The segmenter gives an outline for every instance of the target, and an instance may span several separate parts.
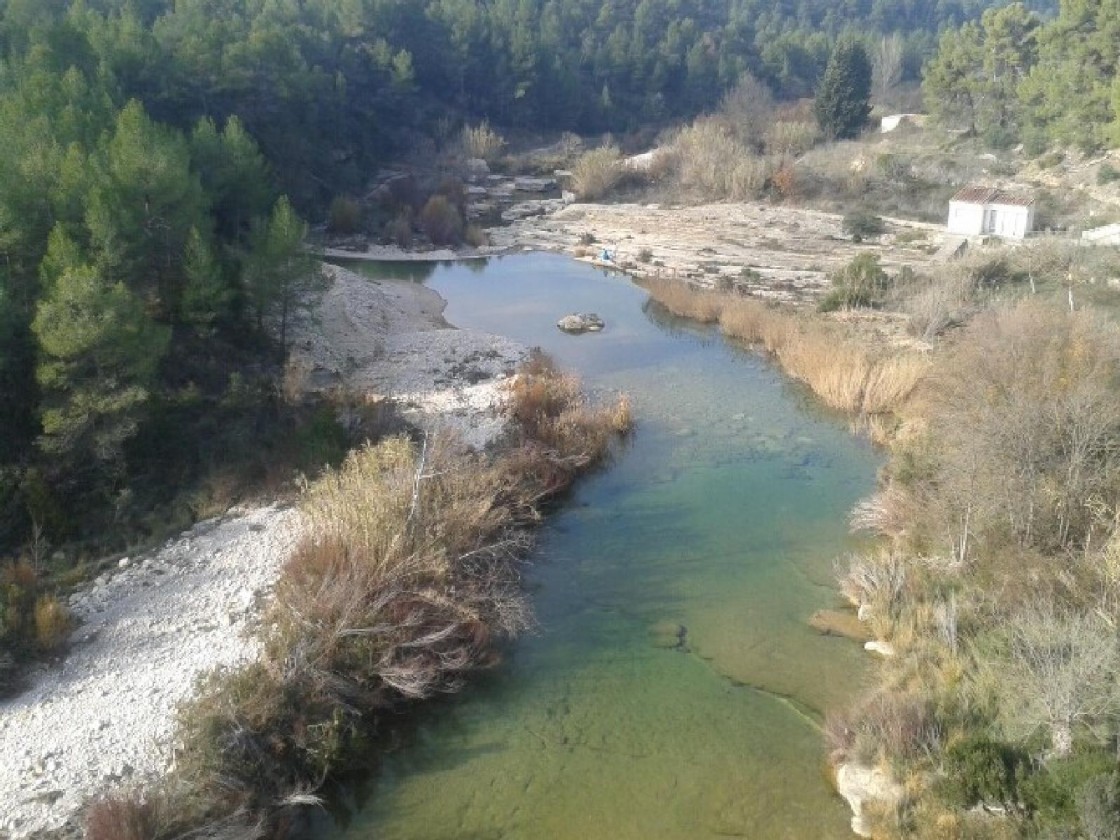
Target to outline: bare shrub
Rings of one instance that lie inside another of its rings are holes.
[[[803,154],[813,147],[820,139],[820,133],[817,124],[811,121],[789,121],[783,120],[772,123],[765,131],[764,140],[765,151],[770,154],[784,157],[789,156],[797,157]]]
[[[85,812],[84,827],[86,840],[153,840],[165,829],[162,800],[157,796],[140,792],[106,796],[92,803]]]
[[[847,569],[837,570],[841,593],[854,604],[869,607],[872,627],[879,639],[886,639],[890,637],[903,606],[907,575],[906,565],[895,552],[883,551],[870,554],[849,556]]]
[[[464,154],[470,158],[476,158],[492,162],[499,154],[505,143],[501,135],[492,128],[488,121],[484,120],[476,126],[465,125],[461,131],[460,143]]]
[[[480,248],[489,244],[489,237],[486,231],[478,225],[474,224],[468,224],[463,235],[463,240],[469,245],[475,248]]]
[[[724,121],[702,117],[678,133],[671,146],[671,154],[675,164],[678,184],[683,188],[697,191],[708,198],[744,199],[757,195],[765,184],[770,167],[746,145],[736,137],[734,132]]]
[[[355,199],[345,196],[336,196],[331,203],[328,216],[328,230],[333,233],[340,234],[351,234],[357,232],[361,225],[361,207]]]
[[[385,234],[386,238],[401,248],[408,248],[412,246],[414,240],[413,233],[413,227],[408,213],[399,213],[386,227]]]
[[[1084,313],[1073,314],[1029,301],[1013,308],[981,315],[970,325],[953,352],[931,375],[933,447],[940,454],[929,515],[939,519],[938,530],[961,534],[960,542],[979,541],[977,547],[1006,545],[1060,550],[1084,544],[1099,523],[1092,500],[1112,499],[1120,486],[1120,452],[1114,444],[1120,434],[1120,401],[1113,386],[1120,371],[1120,345],[1113,327]]]
[[[615,146],[605,146],[584,152],[572,166],[572,187],[576,195],[582,200],[595,200],[604,196],[618,183],[622,176],[619,148]]]
[[[53,652],[64,644],[72,627],[71,617],[65,606],[54,595],[40,595],[35,603],[34,612],[35,638],[37,647],[44,652]]]
[[[1052,754],[1060,757],[1070,755],[1075,729],[1110,718],[1120,710],[1120,694],[1115,687],[1115,676],[1120,660],[1115,631],[1100,615],[1058,608],[1053,603],[1043,602],[1021,609],[1007,621],[990,647],[981,651],[980,656],[996,676],[992,683],[999,687],[1001,715],[1009,731],[1024,740],[1040,728],[1049,732]]]
[[[464,226],[462,217],[458,210],[445,195],[432,195],[423,207],[419,217],[419,227],[435,245],[455,245],[462,241]]]
[[[846,755],[862,763],[874,764],[883,759],[904,764],[926,757],[939,749],[942,738],[942,731],[928,700],[918,695],[898,692],[879,691],[867,698],[847,717],[845,725],[847,732],[841,729],[840,745],[847,741]]]
[[[772,122],[774,106],[773,96],[768,86],[748,71],[741,75],[736,85],[725,94],[720,103],[719,114],[727,125],[732,129],[743,143],[757,151],[761,151],[767,128]]]

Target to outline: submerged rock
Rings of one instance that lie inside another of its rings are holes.
[[[809,620],[810,627],[823,635],[833,635],[847,638],[862,642],[870,638],[868,630],[853,613],[846,611],[825,609],[816,611]]]
[[[672,621],[660,621],[650,626],[649,631],[654,646],[658,648],[688,652],[687,638],[688,634],[687,628],[682,624]]]
[[[603,319],[594,313],[567,314],[557,322],[557,327],[562,331],[575,334],[601,331],[605,325]]]

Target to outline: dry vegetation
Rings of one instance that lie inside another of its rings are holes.
[[[183,821],[234,819],[240,825],[248,815],[269,815],[276,826],[284,804],[306,802],[346,760],[377,749],[380,714],[416,700],[457,689],[470,672],[496,662],[499,642],[527,628],[531,615],[521,586],[519,565],[543,501],[566,489],[580,473],[607,456],[612,438],[629,431],[631,422],[627,402],[599,408],[587,404],[577,383],[537,355],[522,369],[512,389],[511,406],[517,430],[506,448],[496,454],[473,453],[442,437],[416,442],[397,436],[352,452],[341,467],[306,487],[303,504],[308,533],[286,563],[262,631],[265,652],[257,663],[236,672],[213,674],[197,699],[181,715],[181,748],[170,799],[161,800],[172,815],[159,825],[181,828]],[[139,795],[100,802],[89,810],[86,824],[95,837],[130,837],[133,823],[154,819]],[[144,837],[174,836],[162,827]]]
[[[845,336],[833,325],[818,318],[809,318],[750,299],[727,293],[695,290],[674,281],[653,280],[645,282],[653,299],[676,315],[719,325],[725,335],[760,347],[773,356],[788,374],[805,383],[830,407],[857,416],[898,414],[929,367],[927,358],[913,351],[876,351],[855,339]]]
[[[1098,280],[1113,269],[1098,253],[1043,241],[1030,248],[982,250],[925,276],[906,275],[881,288],[877,303],[908,314],[910,331],[933,345],[932,352],[874,349],[824,316],[790,312],[752,300],[660,280],[649,284],[652,297],[677,315],[719,325],[726,334],[759,346],[834,409],[889,420],[872,425],[892,447],[880,491],[853,512],[853,527],[880,535],[880,547],[849,559],[838,572],[841,588],[875,637],[895,652],[880,667],[878,685],[850,711],[831,715],[825,730],[832,760],[888,766],[907,791],[900,808],[875,812],[876,837],[1120,837],[1120,777],[1115,752],[1120,722],[1120,647],[1115,630],[1120,624],[1120,347],[1114,316],[1082,308],[1084,301],[1110,300]],[[978,804],[1001,815],[971,812]]]

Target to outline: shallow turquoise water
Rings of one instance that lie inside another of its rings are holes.
[[[856,644],[810,631],[805,622],[815,609],[835,605],[832,560],[852,547],[844,525],[851,505],[874,488],[875,452],[756,355],[729,345],[716,332],[682,324],[645,303],[645,293],[625,280],[553,255],[520,255],[473,266],[437,266],[423,279],[450,301],[445,317],[457,326],[494,331],[544,348],[595,392],[627,391],[638,419],[638,432],[608,469],[585,480],[543,531],[526,573],[540,627],[511,646],[503,664],[461,695],[429,707],[401,746],[384,760],[362,809],[336,835],[347,840],[449,840],[453,838],[603,838],[848,838],[848,813],[825,783],[819,720],[824,711],[853,697],[864,677],[864,661]],[[557,317],[572,311],[596,311],[608,322],[601,334],[567,336],[554,328]]]

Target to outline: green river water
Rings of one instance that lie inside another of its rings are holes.
[[[563,367],[577,371],[592,392],[627,392],[635,410],[637,433],[608,468],[586,479],[544,528],[525,574],[539,627],[509,647],[502,664],[457,696],[427,706],[377,771],[357,808],[330,833],[345,840],[461,840],[545,838],[552,840],[685,840],[689,838],[849,838],[848,810],[826,783],[819,723],[825,710],[849,702],[865,679],[865,656],[855,643],[814,633],[805,622],[816,609],[836,605],[833,560],[854,547],[845,530],[848,509],[873,488],[878,455],[755,353],[729,345],[716,331],[679,322],[646,302],[646,294],[624,279],[557,256],[534,253],[469,265],[366,267],[375,277],[423,280],[448,300],[446,318],[456,326],[500,333],[547,350]],[[558,316],[575,311],[597,311],[608,323],[603,333],[569,337],[554,328]]]

